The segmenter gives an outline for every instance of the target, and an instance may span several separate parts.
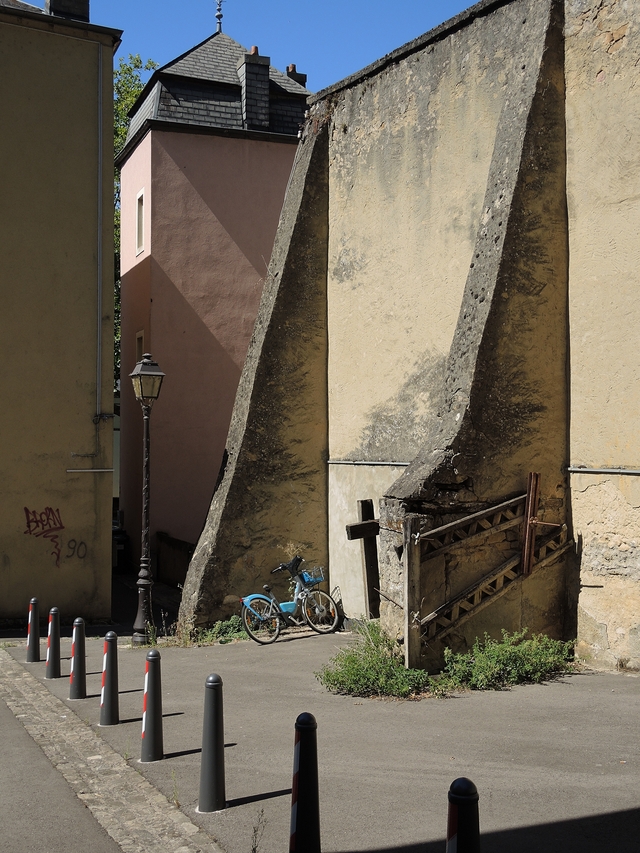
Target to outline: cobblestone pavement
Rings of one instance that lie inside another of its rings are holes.
[[[62,775],[80,800],[87,806],[98,823],[120,847],[126,853],[221,853],[221,849],[133,768],[82,720],[6,652],[0,649],[0,696],[54,766]],[[91,838],[82,837],[80,850],[94,850]],[[51,833],[56,832],[56,816],[51,814]],[[76,839],[67,838],[67,851],[72,850]],[[25,837],[30,832],[25,815]]]

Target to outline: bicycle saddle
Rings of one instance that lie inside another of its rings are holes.
[[[277,567],[270,572],[275,573],[280,571],[287,570],[291,573],[292,576],[295,576],[300,565],[303,561],[303,558],[299,556],[294,556],[292,560],[287,563],[282,563]]]

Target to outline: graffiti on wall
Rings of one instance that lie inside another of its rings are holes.
[[[59,533],[65,529],[61,519],[60,510],[47,507],[41,513],[24,507],[26,519],[26,528],[23,534],[43,538],[51,542],[53,549],[50,553],[56,557],[56,565],[58,568],[61,554],[61,547]]]

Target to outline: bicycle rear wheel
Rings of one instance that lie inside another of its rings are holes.
[[[254,599],[251,603],[251,609],[244,604],[241,613],[242,622],[249,637],[259,644],[269,644],[274,642],[279,635],[281,626],[280,618],[277,613],[272,613],[272,607],[271,603],[261,599]]]
[[[315,631],[319,633],[332,633],[337,627],[339,619],[339,612],[335,601],[326,593],[320,590],[313,590],[308,593],[305,600],[303,609],[305,618],[309,626]]]

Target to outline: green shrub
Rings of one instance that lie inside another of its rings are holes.
[[[528,628],[520,632],[509,633],[503,630],[501,641],[493,640],[485,633],[484,641],[476,640],[470,652],[454,654],[450,649],[445,649],[445,666],[440,683],[445,689],[468,688],[482,690],[490,689],[499,690],[519,683],[539,683],[557,674],[573,669],[573,643],[557,641],[540,634],[526,638]]]
[[[402,698],[430,692],[441,693],[432,680],[423,670],[405,669],[402,654],[396,642],[385,633],[376,621],[362,623],[356,630],[359,636],[354,644],[339,651],[316,675],[320,682],[331,692],[361,697],[376,696],[386,696]]]

